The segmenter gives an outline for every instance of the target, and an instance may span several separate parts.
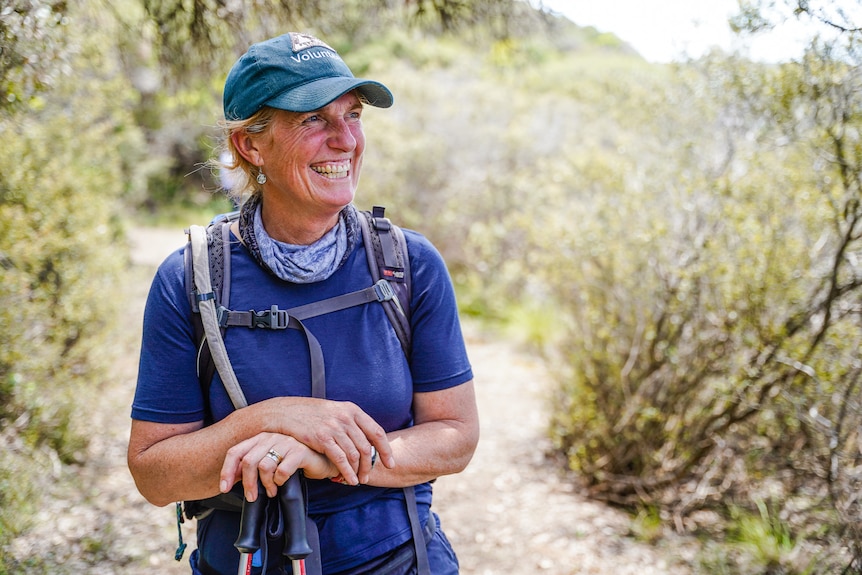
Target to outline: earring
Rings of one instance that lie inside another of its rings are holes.
[[[265,174],[261,171],[257,175],[256,179],[257,183],[261,185],[265,184],[267,182],[267,178]]]

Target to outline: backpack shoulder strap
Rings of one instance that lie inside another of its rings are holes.
[[[205,340],[212,356],[212,359],[235,408],[245,407],[247,403],[232,367],[225,347],[222,333],[218,322],[216,308],[216,295],[212,288],[210,268],[209,244],[207,230],[199,226],[192,226],[189,230],[190,243],[194,280],[194,289],[204,333]]]
[[[217,217],[205,228],[211,283],[217,302],[228,307],[230,295],[230,225],[236,219],[233,213]],[[185,284],[188,298],[193,312],[197,314],[200,310],[195,296],[194,269],[191,241],[186,245],[184,266]],[[188,236],[191,228],[184,230]]]
[[[411,315],[410,311],[412,280],[406,241],[402,230],[383,215],[386,208],[375,206],[371,212],[362,211],[359,219],[362,229],[364,243],[370,272],[374,283],[384,278],[390,283],[396,296],[391,300],[383,303],[385,311],[400,341],[405,354],[409,359],[412,343]]]
[[[217,368],[208,339],[215,341],[215,334],[208,336],[204,326],[203,315],[200,304],[200,294],[205,290],[212,294],[212,302],[214,310],[220,305],[229,305],[230,291],[230,225],[238,216],[238,212],[218,216],[205,229],[195,225],[186,230],[190,238],[185,251],[184,269],[186,289],[192,311],[192,322],[196,344],[198,349],[197,370],[205,405],[209,409],[209,387]],[[202,277],[205,271],[209,271],[209,288],[201,284],[206,279]],[[192,231],[194,228],[197,245],[193,245]],[[223,338],[224,331],[221,327],[217,336]],[[207,422],[211,419],[211,414],[206,413]],[[231,369],[228,363],[226,369]]]

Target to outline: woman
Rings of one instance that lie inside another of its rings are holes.
[[[424,237],[406,229],[412,281],[412,351],[408,359],[380,305],[364,305],[309,319],[305,323],[320,342],[326,366],[326,399],[310,398],[307,344],[298,331],[230,330],[224,344],[250,406],[235,411],[216,376],[205,401],[196,372],[196,349],[184,279],[182,249],[168,257],[155,276],[148,300],[128,456],[129,466],[141,494],[156,506],[183,500],[201,500],[229,491],[239,482],[249,502],[258,497],[258,478],[270,498],[300,468],[307,480],[308,512],[319,530],[321,566],[324,574],[415,573],[417,543],[412,536],[403,487],[414,486],[419,518],[427,535],[427,558],[433,574],[458,573],[457,561],[430,508],[432,479],[464,470],[478,442],[478,423],[471,372],[462,337],[451,283],[441,257]],[[365,143],[361,121],[364,103],[385,108],[393,104],[389,89],[376,82],[355,78],[334,50],[312,36],[290,33],[255,45],[235,63],[225,83],[224,106],[228,146],[252,196],[243,203],[240,220],[231,227],[231,307],[235,309],[290,308],[370,286],[370,276],[353,201],[360,173]],[[191,556],[193,573],[236,573],[239,556],[233,545],[239,526],[239,513],[216,509],[198,520],[198,548]],[[270,550],[261,573],[285,573],[280,553]],[[205,426],[204,413],[210,414],[213,423]]]

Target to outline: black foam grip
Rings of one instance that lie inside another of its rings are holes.
[[[284,520],[285,536],[283,555],[292,560],[301,560],[311,554],[312,550],[308,542],[306,528],[306,519],[302,479],[302,472],[298,469],[279,490],[279,502]]]
[[[260,549],[261,543],[260,538],[265,515],[267,500],[266,493],[260,481],[258,484],[258,496],[254,502],[250,502],[244,499],[242,508],[239,534],[234,545],[239,552],[251,554]]]

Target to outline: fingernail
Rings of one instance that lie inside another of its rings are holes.
[[[245,494],[245,499],[250,502],[253,501],[251,491],[246,491]]]
[[[220,490],[223,494],[224,493],[228,492],[229,488],[228,483],[225,479],[220,482]]]

